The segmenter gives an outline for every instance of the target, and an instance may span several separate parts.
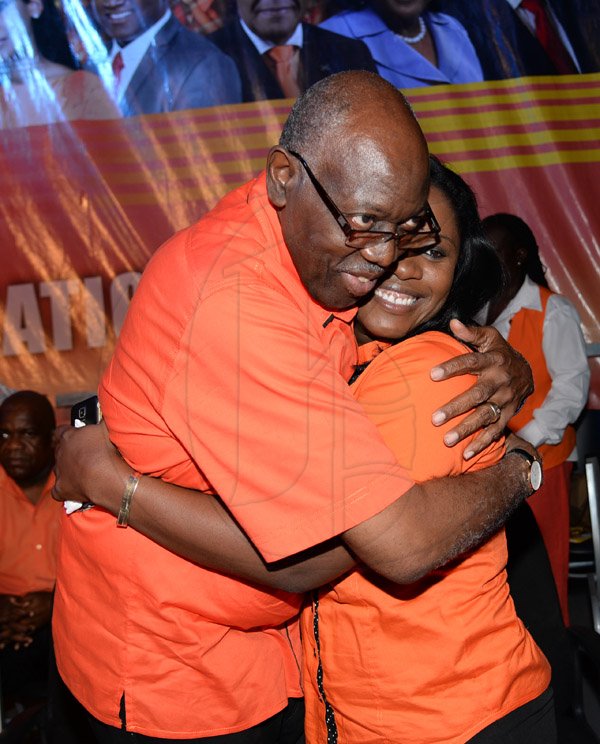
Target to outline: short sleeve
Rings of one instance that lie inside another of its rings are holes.
[[[233,279],[199,302],[182,335],[172,374],[166,386],[161,416],[266,559],[273,560],[313,546],[348,529],[379,512],[406,491],[413,484],[351,394],[310,316],[273,288],[259,283],[238,285]]]
[[[443,443],[443,435],[457,424],[456,419],[437,428],[430,421],[434,411],[471,386],[476,379],[469,374],[437,382],[430,378],[430,369],[438,364],[465,352],[465,347],[448,335],[437,332],[428,332],[395,345],[382,352],[369,366],[353,387],[356,398],[396,456],[400,464],[405,467],[416,482],[451,475],[455,475],[495,463],[503,456],[504,441],[494,443],[469,461],[464,461],[463,454],[472,437],[451,448]]]

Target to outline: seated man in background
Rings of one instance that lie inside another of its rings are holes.
[[[20,391],[6,398],[0,406],[0,508],[0,669],[4,695],[38,696],[45,692],[51,636],[50,631],[53,592],[56,575],[56,561],[60,506],[51,498],[50,491],[53,484],[52,468],[54,463],[53,437],[55,426],[55,414],[47,397],[32,391]]]
[[[331,74],[348,70],[365,70],[376,72],[375,64],[367,47],[363,42],[350,39],[300,21],[305,7],[303,0],[296,0],[292,3],[281,0],[237,0],[238,17],[213,34],[209,38],[236,61],[242,82],[242,101],[296,98],[314,83]]]

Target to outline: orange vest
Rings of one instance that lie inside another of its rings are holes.
[[[522,308],[513,316],[507,341],[526,358],[532,369],[534,385],[534,391],[525,402],[521,410],[510,420],[510,428],[517,432],[533,419],[534,410],[542,405],[552,385],[552,379],[548,371],[542,347],[543,327],[548,300],[553,293],[544,287],[539,287],[542,309]],[[566,460],[575,446],[576,440],[574,427],[570,425],[565,430],[562,441],[556,445],[544,444],[537,447],[543,459],[544,468],[548,469],[557,466]]]

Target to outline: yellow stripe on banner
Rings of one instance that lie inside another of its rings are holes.
[[[569,107],[576,107],[580,99],[597,99],[600,103],[600,89],[590,89],[589,91],[575,90],[562,90],[542,91],[528,90],[520,92],[493,94],[487,91],[476,97],[466,97],[451,95],[441,100],[423,101],[415,102],[413,108],[417,114],[432,111],[439,111],[445,108],[452,109],[459,109],[479,107],[490,107],[511,105],[528,104],[535,102],[546,102]]]
[[[561,164],[590,163],[600,163],[600,148],[595,150],[575,151],[554,151],[546,153],[519,154],[511,154],[481,158],[452,158],[452,166],[462,173],[486,172],[528,167],[538,167]],[[177,203],[185,204],[189,202],[206,201],[207,193],[207,183],[190,186],[185,186],[179,181],[177,185],[176,193],[169,193],[169,202],[172,208],[174,199]],[[118,194],[119,203],[124,206],[155,206],[157,202],[157,192],[139,192],[127,190]],[[215,199],[245,182],[245,178],[241,176],[239,181],[232,181],[225,184],[216,183],[212,185],[215,193],[211,195]],[[432,145],[431,150],[436,154],[443,154],[442,143],[437,147]]]
[[[552,122],[563,121],[585,121],[600,119],[600,104],[568,107],[559,105],[551,106],[535,106],[525,109],[492,110],[468,114],[452,114],[420,119],[418,119],[425,133],[434,133],[460,131],[468,135],[468,130],[476,130],[509,125],[520,125],[525,127],[529,124],[536,123],[546,124],[550,126]]]
[[[169,159],[184,158],[191,158],[201,155],[209,155],[230,154],[232,159],[245,161],[248,157],[248,150],[260,150],[265,153],[269,144],[264,132],[241,136],[236,139],[234,147],[231,140],[221,137],[217,137],[208,139],[194,138],[187,142],[183,142],[176,140],[168,144],[147,140],[138,142],[135,147],[115,149],[102,154],[101,161],[103,165],[117,164],[121,166],[127,163],[137,163],[142,159],[146,164],[153,155],[162,161],[166,155]]]
[[[160,138],[175,133],[185,135],[189,133],[221,131],[225,133],[230,130],[256,128],[266,131],[273,130],[279,135],[283,123],[289,114],[289,110],[276,111],[268,106],[259,107],[257,103],[247,103],[234,106],[213,107],[211,115],[206,115],[207,108],[200,110],[198,114],[170,112],[167,119],[164,114],[156,115],[148,115],[143,118],[144,125],[141,129],[150,129],[155,136]],[[242,116],[246,111],[252,111],[252,116]]]
[[[143,147],[133,150],[126,149],[104,154],[102,161],[103,166],[117,164],[121,167],[127,163],[138,163],[141,153],[147,166],[153,155],[161,161],[165,156],[170,160],[182,159],[189,161],[181,166],[170,165],[170,170],[184,177],[189,174],[197,177],[197,162],[193,159],[195,155],[213,156],[227,153],[230,158],[212,163],[211,167],[224,174],[235,173],[243,163],[243,169],[260,170],[264,164],[264,152],[268,146],[263,133],[241,136],[234,150],[227,138],[219,137],[198,142],[196,146],[187,147],[180,142]],[[483,149],[493,149],[509,147],[541,146],[553,143],[582,142],[597,143],[600,139],[600,128],[580,129],[546,129],[538,131],[521,131],[513,133],[471,135],[477,130],[472,127],[470,132],[459,126],[454,118],[450,116],[447,127],[424,127],[426,134],[458,132],[463,136],[452,139],[443,139],[444,152],[453,153]],[[122,171],[110,173],[110,180],[118,183],[145,181],[146,175],[137,168],[126,173]],[[495,128],[502,125],[496,118],[493,123]],[[261,153],[249,156],[249,151]],[[491,127],[488,119],[485,126]]]
[[[600,73],[593,73],[589,74],[577,74],[571,75],[526,77],[495,81],[486,81],[454,85],[448,84],[430,87],[403,89],[402,92],[416,105],[420,100],[429,98],[438,97],[440,93],[448,93],[448,99],[460,98],[464,92],[470,94],[474,91],[480,91],[487,94],[493,91],[506,92],[513,94],[517,94],[526,88],[531,95],[548,91],[556,91],[561,95],[568,90],[581,95],[581,91],[593,90],[597,88],[600,83]]]
[[[274,144],[278,140],[286,115],[284,114],[273,121],[268,121],[259,117],[250,119],[223,119],[208,121],[200,121],[193,119],[188,119],[178,122],[172,122],[168,125],[156,123],[145,127],[152,133],[152,137],[160,140],[174,136],[187,138],[200,134],[218,133],[231,139],[250,134],[254,134],[253,130],[261,131],[262,135],[271,137]],[[140,132],[136,132],[135,137],[139,136]]]
[[[187,179],[202,183],[206,186],[210,182],[218,183],[220,178],[225,175],[238,174],[242,177],[239,158],[234,160],[211,164],[211,174],[206,171],[199,172],[197,163],[187,163],[177,167],[169,163],[168,170],[169,180],[178,179]],[[111,187],[120,184],[140,184],[150,188],[147,176],[139,171],[123,171],[109,174]],[[264,156],[250,159],[246,156],[243,161],[244,169],[256,174],[264,168],[265,160]],[[246,180],[251,177],[247,175]]]
[[[465,159],[457,158],[452,160],[452,166],[462,173],[467,173],[497,171],[516,168],[549,166],[549,165],[585,163],[600,163],[600,149],[595,150],[575,151],[554,151],[546,153],[520,155],[514,154],[477,159]],[[433,145],[430,150],[439,155],[442,151]]]
[[[495,162],[500,159],[517,158],[534,160],[536,165],[544,165],[550,156],[560,158],[558,162],[581,162],[587,158],[595,162],[596,147],[569,151],[560,149],[561,144],[568,142],[589,142],[595,145],[600,141],[600,131],[592,130],[566,130],[557,132],[552,131],[489,137],[478,137],[430,142],[430,149],[437,154],[444,155],[464,153],[471,157],[475,151],[490,152],[504,148],[533,147],[546,144],[555,144],[556,149],[549,152],[508,153],[504,155],[493,156]],[[169,179],[186,179],[204,183],[208,181],[218,182],[220,176],[230,175],[239,173],[241,178],[242,165],[246,172],[256,173],[264,167],[264,155],[248,158],[248,154],[241,151],[238,157],[212,164],[210,178],[206,170],[200,173],[196,162],[187,162],[177,166],[170,163],[168,170]],[[138,169],[110,173],[110,181],[112,186],[141,184],[147,185],[147,176]],[[486,157],[485,162],[491,161]]]
[[[560,143],[543,131],[536,136],[537,144],[556,142],[556,150],[521,153],[492,154],[494,150],[504,147],[526,146],[532,144],[533,135],[522,135],[509,137],[477,138],[430,142],[430,150],[441,156],[455,155],[451,161],[462,169],[467,168],[469,172],[506,169],[516,167],[537,167],[560,163],[599,162],[600,151],[597,147],[574,150],[560,149]],[[240,152],[240,158],[214,163],[209,172],[205,169],[200,175],[196,163],[185,163],[180,166],[169,165],[167,182],[179,181],[177,189],[195,199],[205,197],[207,188],[216,188],[219,193],[223,189],[222,176],[239,175],[239,184],[243,183],[249,177],[248,173],[256,173],[264,167],[264,156],[248,159]],[[136,186],[148,187],[147,178],[138,169],[109,174],[111,186],[118,195],[121,202],[132,204],[150,203],[157,195],[143,189],[138,193]],[[562,142],[578,141],[579,132],[571,132],[571,137],[563,137]],[[587,138],[596,145],[600,140],[600,136],[590,132]],[[472,157],[477,150],[490,155],[481,159]],[[188,180],[195,184],[186,187],[180,182]],[[234,183],[229,181],[226,188],[234,188]],[[244,173],[240,167],[243,157]]]
[[[434,152],[448,156],[463,170],[468,172],[598,161],[600,134],[600,74],[523,79],[412,89],[409,95]],[[103,176],[123,204],[150,205],[167,193],[170,200],[180,188],[184,199],[206,201],[243,182],[263,167],[267,148],[275,142],[288,110],[286,101],[241,104],[194,112],[180,112],[119,122],[110,148],[90,130],[92,141],[90,149]],[[148,188],[148,173],[154,171],[153,188]]]
[[[478,150],[494,150],[500,148],[513,148],[530,146],[532,147],[554,143],[558,148],[562,143],[575,142],[590,142],[596,145],[600,140],[600,129],[566,129],[564,130],[546,130],[534,132],[522,132],[511,134],[485,135],[472,137],[462,137],[450,140],[444,139],[430,142],[431,147],[443,147],[444,152],[451,153]]]

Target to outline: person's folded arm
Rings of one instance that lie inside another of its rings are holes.
[[[521,458],[505,457],[499,464],[479,472],[440,479],[412,487],[390,506],[364,523],[346,532],[343,539],[352,552],[377,572],[399,583],[409,583],[476,544],[498,527],[514,507],[529,493]],[[267,564],[221,502],[213,495],[179,487],[150,477],[142,477],[135,493],[130,512],[130,525],[159,544],[205,567],[273,588],[299,592],[318,587],[350,569],[356,560],[340,541],[334,539],[282,561]],[[125,484],[132,471],[110,444],[105,426],[65,431],[57,449],[56,482],[52,495],[59,500],[72,499],[92,502],[114,514],[118,513]],[[75,514],[68,518],[86,518]]]

